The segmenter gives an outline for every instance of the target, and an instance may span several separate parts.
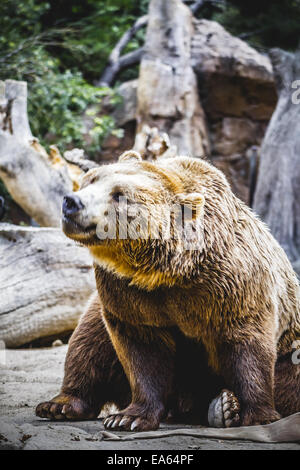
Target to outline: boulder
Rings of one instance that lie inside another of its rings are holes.
[[[220,155],[227,156],[245,152],[251,145],[259,145],[264,135],[266,124],[264,127],[261,123],[245,118],[241,118],[225,117],[216,123],[217,124],[212,125],[212,130],[213,152]]]
[[[119,86],[117,91],[120,96],[121,100],[118,106],[114,110],[112,115],[115,119],[118,126],[122,126],[127,123],[136,119],[137,111],[137,95],[138,79],[134,80],[131,80],[123,83]]]
[[[263,55],[253,48],[249,46],[246,42],[232,35],[222,26],[218,22],[203,19],[199,20],[194,19],[195,32],[193,37],[191,54],[192,60],[192,65],[199,74],[203,75],[219,74],[225,76],[244,78],[264,83],[268,83],[274,86],[273,72],[271,62],[267,55]]]

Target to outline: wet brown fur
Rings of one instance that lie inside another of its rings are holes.
[[[176,198],[178,194],[198,192],[204,195],[204,247],[198,250],[182,251],[175,242],[118,240],[109,245],[98,246],[96,241],[85,242],[96,259],[95,270],[98,293],[73,335],[69,348],[61,397],[79,398],[88,409],[82,416],[96,415],[105,403],[112,401],[122,408],[127,406],[119,416],[140,418],[138,430],[154,429],[169,410],[178,415],[192,415],[204,422],[209,402],[224,385],[235,393],[241,405],[241,424],[248,425],[267,423],[300,410],[300,365],[291,363],[292,342],[300,338],[300,293],[298,281],[286,256],[263,223],[256,218],[252,211],[233,195],[223,174],[206,162],[185,158],[175,158],[155,165],[144,162],[133,162],[132,171],[152,173],[154,180],[159,180],[166,200]],[[54,417],[48,410],[43,417]]]

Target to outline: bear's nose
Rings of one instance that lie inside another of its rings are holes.
[[[64,197],[63,201],[62,210],[64,215],[69,216],[78,213],[82,208],[83,210],[84,206],[80,199],[77,195],[68,195]]]

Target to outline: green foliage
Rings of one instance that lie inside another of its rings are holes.
[[[103,140],[115,127],[114,120],[109,116],[102,116],[102,124],[94,118],[95,126],[90,130],[91,142],[87,147],[84,141],[83,115],[89,105],[99,104],[104,96],[110,96],[114,97],[114,92],[108,88],[101,88],[95,87],[87,83],[82,77],[81,72],[72,72],[68,70],[59,73],[53,65],[53,60],[49,59],[49,66],[47,77],[43,75],[37,78],[31,85],[30,89],[31,93],[28,102],[28,110],[33,134],[42,136],[42,143],[46,144],[52,141],[59,144],[58,145],[62,151],[71,146],[85,147],[88,152],[92,154],[100,148]]]
[[[11,197],[6,188],[2,180],[0,178],[0,196],[3,196],[6,200],[7,198],[11,199]]]
[[[83,115],[85,111],[91,112],[91,107],[100,102],[107,93],[112,101],[117,98],[112,90],[94,87],[92,83],[100,77],[112,49],[126,30],[131,27],[136,19],[148,11],[149,0],[71,0],[0,0],[0,79],[10,78],[27,81],[29,92],[29,117],[33,133],[45,144],[55,142],[63,150],[69,146],[84,146],[91,156],[98,150],[105,136],[112,132],[118,132],[111,117],[107,116],[95,117],[94,126],[90,132],[88,148],[83,134]],[[295,49],[300,37],[300,0],[253,0],[249,2],[242,0],[215,0],[207,3],[197,16],[214,19],[222,24],[235,35],[248,34],[247,39],[252,45],[264,49],[277,46],[288,49]],[[141,46],[144,40],[145,30],[140,30],[128,45],[124,53],[131,51]],[[122,81],[137,76],[137,67],[122,73],[117,80]]]
[[[9,79],[26,80],[28,84],[28,111],[30,123],[33,134],[39,138],[42,144],[46,145],[55,142],[62,151],[69,147],[76,146],[84,147],[91,156],[98,151],[104,138],[115,129],[114,120],[109,116],[101,116],[90,131],[90,137],[88,146],[84,141],[83,114],[93,104],[100,104],[103,97],[109,96],[112,102],[117,100],[114,90],[96,87],[83,78],[82,73],[75,65],[75,60],[73,55],[77,45],[67,44],[64,38],[75,33],[70,27],[43,29],[42,16],[51,8],[49,3],[32,0],[25,2],[19,2],[15,0],[4,0],[0,7],[0,79]],[[69,68],[63,61],[65,55],[71,55],[74,59]],[[52,51],[63,51],[61,58]]]
[[[81,0],[72,0],[72,2],[67,2],[64,0],[49,0],[50,8],[44,14],[41,19],[44,28],[51,28],[63,25],[72,26],[72,32],[63,38],[64,47],[73,51],[70,55],[63,50],[52,50],[53,53],[58,55],[65,66],[72,68],[75,62],[77,66],[82,72],[85,78],[91,81],[99,79],[112,49],[125,31],[129,29],[137,18],[147,13],[149,0],[88,0],[84,2]],[[124,52],[128,52],[137,48],[143,43],[145,31],[140,31],[137,35],[128,45]]]
[[[213,14],[212,18],[220,23],[233,34],[238,36],[242,35],[252,46],[267,50],[272,47],[278,47],[289,50],[293,50],[298,46],[300,39],[300,0],[251,0],[251,2],[247,2],[243,0],[228,0],[222,2],[218,11]]]

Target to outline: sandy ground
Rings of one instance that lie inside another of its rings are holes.
[[[199,438],[184,436],[172,436],[159,439],[127,441],[129,442],[104,441],[102,435],[103,427],[102,420],[75,422],[51,422],[37,418],[34,413],[35,406],[40,402],[49,399],[58,393],[63,375],[63,366],[67,346],[62,346],[57,348],[24,350],[7,350],[1,357],[0,373],[1,377],[0,386],[0,449],[45,449],[54,450],[58,449],[129,450],[181,450],[204,449],[218,450],[259,449],[294,449],[300,450],[300,444],[291,443],[271,444],[256,443],[248,441],[235,441]],[[176,428],[176,425],[162,424],[161,429]],[[117,432],[120,436],[127,433]]]

